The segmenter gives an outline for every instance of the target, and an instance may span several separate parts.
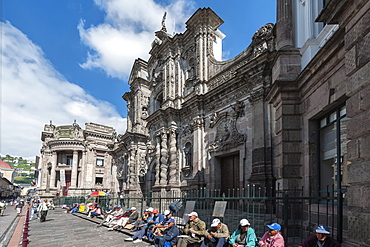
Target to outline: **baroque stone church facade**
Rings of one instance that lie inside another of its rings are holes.
[[[94,150],[91,161],[100,155],[105,157],[108,177],[106,186],[109,192],[142,195],[152,192],[185,191],[201,188],[218,189],[224,192],[254,184],[269,188],[268,193],[272,193],[278,189],[287,193],[303,187],[305,196],[312,192],[316,195],[332,190],[336,192],[339,204],[344,207],[336,207],[336,215],[342,215],[347,234],[347,246],[370,246],[368,237],[370,210],[370,165],[370,118],[369,94],[370,90],[370,27],[370,2],[365,0],[277,0],[277,24],[266,24],[256,31],[249,46],[236,57],[225,61],[221,60],[223,33],[218,29],[224,21],[210,8],[198,9],[186,23],[186,29],[183,33],[172,35],[168,33],[164,21],[161,30],[156,32],[148,61],[139,58],[134,63],[129,80],[130,90],[123,95],[128,111],[126,133],[116,136],[111,129],[97,138],[105,141],[96,149],[81,149],[79,154],[69,154],[83,161],[84,151]],[[71,165],[71,181],[74,186],[77,177],[84,176],[84,167]],[[56,141],[54,146],[47,145],[42,149],[51,153],[58,148]],[[57,171],[56,162],[47,162],[49,171]],[[51,175],[50,180],[42,183],[56,185],[55,175]],[[91,174],[102,174],[94,164]]]
[[[271,161],[271,121],[268,114],[271,110],[270,106],[264,99],[271,86],[271,72],[275,49],[275,42],[273,32],[274,24],[266,24],[255,33],[251,45],[238,56],[228,61],[222,61],[220,55],[222,51],[222,39],[226,36],[217,29],[224,21],[209,8],[197,10],[186,23],[186,29],[184,33],[173,36],[167,33],[165,25],[157,32],[150,51],[149,61],[138,59],[134,63],[129,80],[130,92],[125,93],[123,97],[128,103],[128,119],[127,132],[123,135],[118,135],[116,154],[118,171],[122,171],[122,189],[128,192],[138,192],[147,193],[152,191],[191,190],[206,186],[211,189],[220,189],[225,192],[229,189],[240,188],[252,181],[265,186],[271,186],[273,181]]]

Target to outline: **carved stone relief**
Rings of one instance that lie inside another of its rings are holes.
[[[218,115],[216,120],[214,124],[212,124],[213,128],[216,128],[216,133],[215,140],[210,144],[209,151],[211,152],[218,151],[227,150],[243,143],[246,141],[246,135],[240,134],[237,130],[236,126],[237,114],[232,114],[235,116],[232,116],[226,112],[225,112]]]

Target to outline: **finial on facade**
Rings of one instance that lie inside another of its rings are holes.
[[[50,125],[52,125],[52,120],[50,120]]]
[[[166,13],[165,11],[162,19],[162,27],[161,31],[166,32],[167,32],[166,26],[165,23],[166,17]]]

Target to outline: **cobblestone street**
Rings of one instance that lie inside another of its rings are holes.
[[[135,244],[131,242],[125,242],[124,239],[131,236],[121,231],[108,231],[106,226],[97,227],[100,220],[91,220],[84,215],[78,213],[74,215],[67,213],[61,209],[57,209],[55,210],[50,210],[45,222],[41,222],[38,220],[34,220],[30,221],[30,235],[28,238],[30,242],[28,246],[32,247],[53,246],[64,246],[68,247],[77,246],[87,246],[91,247],[98,246],[100,247],[105,246],[149,246],[152,244],[145,242]]]

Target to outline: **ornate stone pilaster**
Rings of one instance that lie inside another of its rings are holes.
[[[169,154],[168,156],[167,138],[167,131],[163,130],[161,133],[161,148],[160,155],[161,153],[160,162],[160,184],[163,185],[167,185],[167,181],[168,163]]]
[[[160,142],[161,140],[160,135],[159,133],[156,137],[157,142],[156,147],[156,159],[155,176],[155,185],[159,185],[160,179],[160,153],[161,149]]]
[[[57,152],[53,151],[52,154],[52,164],[50,178],[50,188],[55,188],[56,176],[56,169],[58,158],[57,160],[58,156]]]
[[[177,160],[176,156],[177,158],[176,137],[176,129],[171,129],[170,132],[170,156],[169,175],[169,184],[177,184],[178,177],[177,174],[178,174],[177,167],[178,169]]]
[[[77,175],[78,169],[77,171],[78,167],[78,151],[74,150],[73,153],[72,172],[71,170],[71,187],[73,188],[77,187]]]
[[[204,126],[205,122],[203,117],[199,117],[194,118],[191,124],[191,127],[193,131],[193,143],[194,147],[193,149],[194,153],[193,158],[194,163],[193,164],[193,174],[205,168],[205,157],[206,157],[203,152],[204,152]]]
[[[137,176],[135,170],[136,172],[135,165],[136,149],[133,149],[133,147],[130,151],[130,157],[128,169],[128,175],[129,181],[128,179],[129,186],[128,184],[129,189],[136,189],[137,187]]]

